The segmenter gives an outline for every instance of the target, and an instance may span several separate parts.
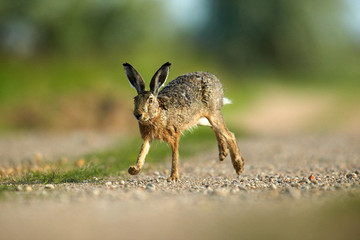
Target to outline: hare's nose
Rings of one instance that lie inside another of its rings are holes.
[[[137,120],[139,120],[142,116],[142,114],[140,113],[136,113],[134,114]]]

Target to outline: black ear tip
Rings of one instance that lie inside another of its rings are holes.
[[[170,67],[171,65],[171,63],[170,62],[166,62],[163,66],[167,66]]]
[[[123,66],[126,67],[131,66],[129,63],[123,63]]]

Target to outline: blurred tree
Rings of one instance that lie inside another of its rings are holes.
[[[0,4],[0,49],[3,54],[30,55],[38,55],[45,52],[48,53],[59,52],[67,54],[76,54],[89,51],[94,52],[109,53],[135,46],[139,42],[144,41],[156,32],[154,29],[161,28],[161,6],[158,1],[119,1],[111,0],[107,1],[89,0],[76,1],[68,0],[55,1],[43,0],[2,0]]]
[[[297,67],[312,66],[320,62],[338,57],[337,53],[343,49],[347,42],[345,31],[342,27],[342,4],[340,0],[321,0],[317,1],[307,0],[299,1],[277,0],[231,0],[225,1],[209,0],[209,15],[207,22],[197,36],[196,41],[202,49],[214,53],[218,59],[233,67],[265,66],[288,68]]]

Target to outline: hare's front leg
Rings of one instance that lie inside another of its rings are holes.
[[[130,166],[128,170],[129,174],[133,175],[137,175],[140,171],[145,162],[145,158],[149,150],[151,143],[151,141],[147,139],[145,139],[143,144],[142,144],[140,152],[137,160],[136,165],[132,166]]]
[[[180,136],[178,136],[175,140],[169,143],[172,149],[172,163],[171,174],[169,178],[168,177],[168,181],[177,181],[179,177],[178,172],[178,159],[179,155],[178,152],[179,140]]]

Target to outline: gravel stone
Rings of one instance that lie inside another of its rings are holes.
[[[33,190],[31,186],[27,185],[25,188],[26,193],[27,192],[31,192]]]
[[[239,190],[243,191],[247,191],[247,189],[244,185],[240,185],[238,186]]]
[[[155,185],[152,184],[150,183],[146,185],[146,189],[150,191],[150,192],[154,192],[156,189]]]
[[[220,189],[215,189],[213,193],[218,196],[224,197],[228,195],[229,194],[229,190],[228,190],[225,188],[218,188]]]
[[[95,189],[92,191],[92,195],[96,196],[100,195],[100,190],[99,189]]]
[[[272,190],[276,190],[277,188],[278,187],[274,184],[272,184],[268,187]]]
[[[309,190],[311,188],[307,185],[302,185],[304,186],[301,186],[300,190],[305,191]]]
[[[349,179],[356,179],[357,178],[357,174],[355,173],[350,173],[346,174],[346,177]]]
[[[51,190],[55,189],[55,186],[52,184],[46,184],[45,187],[45,189],[50,189]]]

